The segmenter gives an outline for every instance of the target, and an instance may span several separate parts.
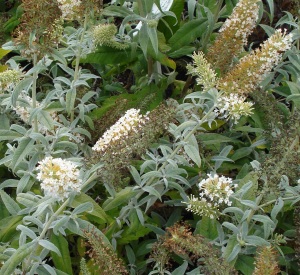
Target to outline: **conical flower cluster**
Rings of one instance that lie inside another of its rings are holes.
[[[39,162],[37,169],[40,172],[37,174],[37,178],[41,183],[41,188],[43,189],[46,196],[53,196],[59,200],[63,200],[69,197],[71,192],[80,192],[81,185],[81,181],[79,178],[79,170],[76,164],[70,161],[59,158],[54,158],[50,156]]]
[[[243,51],[243,47],[247,44],[247,38],[252,32],[256,24],[258,17],[259,7],[257,3],[260,0],[240,0],[234,9],[231,15],[224,23],[216,40],[209,50],[207,56],[208,61],[212,64],[215,69],[219,69],[222,73],[226,72],[229,68],[231,64],[234,57],[239,55]]]
[[[254,91],[259,85],[261,81],[265,78],[266,74],[270,72],[280,61],[284,52],[291,48],[292,40],[292,34],[286,34],[286,31],[282,31],[279,29],[266,41],[265,41],[260,49],[257,49],[241,59],[239,63],[223,78],[219,80],[218,88],[228,94],[233,93],[238,93],[245,96]]]
[[[120,118],[115,124],[110,127],[96,143],[92,149],[95,151],[105,154],[107,147],[113,147],[118,144],[122,143],[129,137],[131,133],[136,133],[142,126],[147,118],[146,116],[139,114],[140,110],[137,110],[133,108],[124,113],[126,114]]]
[[[213,174],[207,174],[208,178],[201,181],[198,186],[200,191],[199,196],[200,197],[196,197],[192,195],[190,199],[187,203],[187,210],[199,215],[208,217],[212,219],[217,218],[220,213],[219,209],[221,205],[231,206],[230,196],[234,194],[233,188],[237,187],[237,185],[233,184],[231,178],[227,178],[223,176],[220,176],[216,174],[212,175]]]

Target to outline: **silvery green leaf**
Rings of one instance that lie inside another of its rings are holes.
[[[17,172],[18,165],[31,153],[34,148],[34,140],[28,137],[24,137],[26,138],[22,138],[19,143],[18,146],[15,151],[13,157],[11,167],[13,171]]]
[[[73,153],[77,152],[78,148],[78,145],[70,141],[60,141],[56,143],[55,144],[53,148],[53,149],[56,153],[57,155],[58,153],[58,151],[65,152],[69,151],[70,152],[75,152]]]
[[[242,203],[244,205],[248,206],[254,210],[257,210],[258,207],[256,202],[249,200],[241,200],[240,203]]]
[[[239,234],[239,230],[236,226],[231,223],[227,222],[223,222],[222,226],[226,227],[227,228],[233,232],[235,234]]]
[[[245,241],[249,244],[256,246],[260,246],[269,245],[269,242],[262,238],[258,236],[252,235],[248,236],[246,236],[244,240]]]
[[[33,240],[35,240],[37,237],[35,233],[29,228],[25,226],[20,224],[20,225],[17,226],[16,229],[21,231],[27,236]]]
[[[187,275],[203,275],[205,274],[200,272],[200,267],[198,267],[189,272],[185,273]],[[188,0],[190,1],[192,0]]]
[[[156,166],[156,162],[153,160],[145,160],[142,164],[140,168],[140,173],[143,174],[146,168],[150,168],[150,170],[152,166],[153,170]]]
[[[275,228],[275,226],[274,222],[270,219],[271,218],[265,215],[261,215],[257,214],[258,215],[253,215],[252,219],[259,222],[266,223],[270,223],[268,224],[272,225],[273,228]]]
[[[149,195],[150,196],[147,196],[144,198],[147,202],[145,210],[146,213],[152,205],[157,201],[157,197]]]
[[[72,87],[76,87],[83,86],[90,87],[90,86],[86,81],[82,80],[76,80],[76,81],[72,83]]]
[[[31,77],[27,77],[29,78],[25,78],[19,82],[12,93],[11,97],[11,101],[13,106],[16,107],[16,103],[18,98],[20,94],[23,90],[28,91],[30,88],[33,82],[33,78]]]
[[[237,191],[236,190],[236,195],[240,196],[238,197],[242,197],[248,192],[246,191],[250,190],[253,184],[252,181],[250,181],[248,182],[242,186],[242,188]]]
[[[199,167],[201,166],[201,159],[200,155],[199,150],[198,148],[192,145],[188,144],[186,145],[184,145],[184,150],[185,152],[192,161]]]
[[[54,244],[49,241],[45,240],[40,240],[38,241],[39,245],[40,245],[45,248],[56,253],[60,256],[61,256],[61,254],[59,250]]]
[[[169,188],[173,188],[179,191],[181,195],[182,194],[185,194],[185,192],[183,188],[178,183],[174,182],[173,183],[172,181],[168,183],[169,187]]]
[[[230,152],[232,150],[233,146],[229,145],[222,149],[222,150],[219,154],[218,156],[215,156],[210,159],[216,162],[215,165],[215,170],[216,170],[221,166],[224,161],[233,162],[234,162],[234,161],[228,158],[227,157],[227,156]]]
[[[17,194],[21,193],[26,187],[29,181],[31,176],[29,175],[31,174],[27,174],[23,176],[19,181],[16,192],[17,192]]]
[[[176,132],[180,132],[179,133],[183,131],[184,130],[189,129],[193,129],[198,123],[198,122],[190,120],[186,121],[181,124],[177,127]]]
[[[69,89],[66,94],[66,110],[68,114],[70,114],[72,109],[74,108],[74,106],[76,98],[76,90],[74,87],[73,89]]]
[[[187,3],[188,7],[188,11],[189,19],[190,20],[194,19],[194,15],[197,2],[196,0],[189,0]]]
[[[223,214],[230,213],[234,213],[234,214],[243,216],[243,212],[240,208],[236,207],[229,207],[225,208],[222,212]]]
[[[86,103],[88,101],[98,93],[91,91],[90,91],[85,94],[84,95],[81,99],[81,102]]]
[[[42,214],[43,214],[44,211],[49,207],[51,207],[51,205],[49,205],[49,201],[45,201],[41,203],[40,203],[37,208],[37,209],[32,215],[32,216],[37,217]]]
[[[9,275],[14,274],[15,268],[30,254],[31,254],[34,249],[36,249],[35,242],[29,242],[19,247],[13,254],[3,265],[0,270],[0,274],[3,275]]]
[[[86,136],[91,139],[91,135],[90,132],[85,129],[80,127],[76,127],[72,132],[74,133],[78,133]]]
[[[19,193],[17,196],[16,200],[21,204],[29,208],[34,207],[38,205],[40,199],[38,197],[31,193]]]
[[[188,262],[186,261],[184,261],[182,265],[175,269],[171,274],[174,275],[180,275],[185,274],[185,272],[188,266]]]
[[[11,215],[18,215],[18,213],[21,209],[17,203],[5,192],[2,190],[0,190],[0,194],[2,201],[7,209]]]
[[[243,214],[243,215],[240,221],[241,222],[246,221],[244,220],[248,219],[248,217],[249,217],[252,210],[251,209],[247,209]]]
[[[51,275],[57,275],[56,270],[55,272],[54,268],[47,264],[43,264],[42,267],[45,268],[46,271]]]
[[[27,129],[22,126],[16,124],[12,124],[10,128],[10,130],[16,131],[17,132],[24,136],[27,132]]]
[[[125,246],[126,254],[127,258],[129,262],[129,264],[134,264],[136,260],[135,254],[131,247],[128,245]]]
[[[29,70],[27,71],[25,75],[28,76],[33,75],[34,73],[38,74],[46,70],[47,70],[47,68],[43,63],[39,62],[38,63],[38,64],[34,66]]]
[[[155,197],[160,199],[161,201],[161,194],[154,188],[150,186],[146,186],[142,187],[142,190],[149,193],[151,195],[155,196]]]
[[[58,50],[54,48],[52,50],[51,48],[50,54],[51,58],[52,56],[54,60],[57,61],[58,61],[66,66],[67,64],[67,62],[63,54]]]
[[[10,130],[0,130],[0,141],[6,141],[13,140],[22,136],[23,135],[21,135],[17,132]]]
[[[146,25],[146,28],[148,36],[150,39],[152,46],[152,47],[154,50],[156,56],[158,53],[158,41],[157,32],[156,28],[148,27],[150,26]]]
[[[7,115],[5,114],[0,114],[0,129],[2,129],[1,131],[5,130],[9,130],[10,126],[10,121]]]
[[[9,155],[5,157],[4,156],[1,160],[0,158],[0,165],[7,163],[10,163],[12,161],[13,155],[12,153],[11,155]]]
[[[59,63],[58,62],[58,66],[62,68],[61,69],[65,71],[68,75],[73,76],[74,76],[75,71],[67,66],[63,64]]]
[[[134,166],[130,166],[130,172],[134,179],[137,184],[140,185],[141,183],[141,177],[139,173],[135,167]]]
[[[251,165],[254,170],[260,170],[261,168],[261,164],[256,160],[254,160],[250,162]]]
[[[140,208],[136,208],[136,212],[139,220],[142,225],[144,226],[144,220],[145,222],[144,218],[144,215],[141,209]]]
[[[241,250],[241,246],[238,244],[236,244],[228,257],[227,260],[229,262],[233,261],[237,256]]]
[[[70,219],[70,216],[65,216],[63,217],[58,221],[56,221],[54,226],[53,227],[53,233],[56,235],[60,234],[57,232],[62,228],[66,226]]]
[[[102,14],[106,16],[121,17],[125,17],[129,15],[133,15],[134,13],[129,9],[122,6],[117,6],[111,5],[103,9]],[[129,21],[131,21],[130,19]]]
[[[262,139],[258,140],[251,144],[250,148],[254,148],[265,144],[267,143],[265,139]]]
[[[158,227],[151,224],[145,224],[145,228],[146,227],[150,229],[155,233],[158,235],[161,235],[162,236],[166,234],[166,232],[162,229]]]
[[[6,179],[8,180],[4,180],[0,185],[0,190],[8,187],[14,187],[14,188],[18,186],[18,182],[20,181],[13,179]]]
[[[76,207],[72,212],[73,215],[77,215],[82,213],[85,212],[91,212],[93,210],[93,206],[91,202],[88,202],[84,203]]]
[[[139,32],[138,33],[139,40],[141,49],[142,49],[144,55],[147,56],[148,43],[149,39],[147,32],[147,28],[146,23],[143,22],[141,26],[141,28]]]
[[[43,223],[37,218],[30,216],[25,216],[23,219],[24,226],[25,225],[30,225],[30,223],[32,223],[36,225],[40,228],[43,228]]]
[[[53,80],[56,81],[60,81],[64,83],[69,87],[71,86],[71,82],[68,78],[60,76],[61,77],[57,77]]]
[[[147,180],[153,177],[155,178],[159,178],[163,176],[161,172],[157,171],[151,171],[149,172],[148,172],[142,175],[141,177],[143,181],[146,180]]]
[[[278,214],[282,209],[284,205],[284,202],[282,198],[280,196],[276,201],[273,208],[271,212],[271,217],[274,223],[275,221],[276,223],[276,218]]]

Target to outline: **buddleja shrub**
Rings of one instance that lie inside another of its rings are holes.
[[[298,21],[289,14],[277,23],[276,30],[263,26],[270,34],[269,38],[254,50],[247,51],[248,39],[263,12],[263,3],[257,0],[223,1],[198,3],[188,0],[185,16],[180,23],[185,1],[115,1],[104,5],[102,1],[43,1],[22,0],[23,13],[13,38],[2,47],[15,55],[6,62],[7,68],[0,73],[1,103],[1,164],[5,169],[5,177],[0,184],[1,208],[0,245],[0,274],[234,274],[239,271],[244,274],[276,274],[280,270],[291,273],[297,270],[296,261],[286,256],[289,252],[296,257],[299,252],[298,242],[292,245],[286,241],[300,234],[297,204],[299,200],[299,83],[299,49],[294,45],[299,38]],[[176,64],[173,58],[189,57],[192,62],[186,66],[188,76],[186,85],[176,78]],[[120,84],[112,85],[122,71],[130,70],[135,82],[128,91]],[[162,91],[173,86],[179,99],[163,100]],[[113,87],[118,87],[122,94],[107,94]],[[279,102],[272,92],[280,95],[289,105]],[[288,30],[279,28],[281,23],[295,28]],[[230,16],[223,25],[218,18]],[[271,15],[273,1],[268,1]],[[219,34],[212,32],[220,27]]]

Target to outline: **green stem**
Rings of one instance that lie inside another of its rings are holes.
[[[86,12],[85,17],[83,28],[80,39],[78,45],[77,43],[78,48],[76,53],[75,66],[74,78],[72,82],[72,93],[75,93],[75,98],[76,97],[77,91],[76,87],[73,87],[75,83],[78,79],[79,74],[79,70],[80,60],[82,52],[82,45],[86,29],[87,29],[88,15]],[[75,102],[72,102],[72,105],[70,109],[70,121],[73,122],[74,118],[75,106]],[[72,95],[72,99],[73,97],[74,95]]]
[[[145,17],[146,15],[145,11],[144,10],[143,4],[141,0],[137,0],[137,3],[140,16]]]
[[[149,55],[147,59],[148,69],[148,77],[150,78],[152,76],[153,72],[153,58],[150,56]]]
[[[36,71],[34,71],[33,76],[32,93],[32,103],[33,109],[36,109],[37,105],[36,95],[37,91],[37,84],[38,72]],[[33,120],[33,126],[34,132],[38,132],[38,121],[36,115]],[[34,53],[33,58],[33,66],[35,67],[37,64],[37,57],[36,53]]]
[[[278,199],[274,199],[270,201],[259,206],[258,208],[262,209],[263,208],[267,206],[276,202],[277,200]],[[281,198],[283,201],[288,200],[293,200],[299,198],[299,196],[293,196],[289,197]]]

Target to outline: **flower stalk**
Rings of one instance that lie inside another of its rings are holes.
[[[38,72],[35,70],[33,74],[33,78],[32,93],[32,103],[33,109],[36,109],[37,105],[36,92],[37,94],[37,84]],[[35,116],[33,120],[33,124],[34,128],[33,127],[34,132],[38,133],[38,123],[37,116]],[[37,64],[37,55],[35,52],[33,55],[33,66],[35,67]]]

